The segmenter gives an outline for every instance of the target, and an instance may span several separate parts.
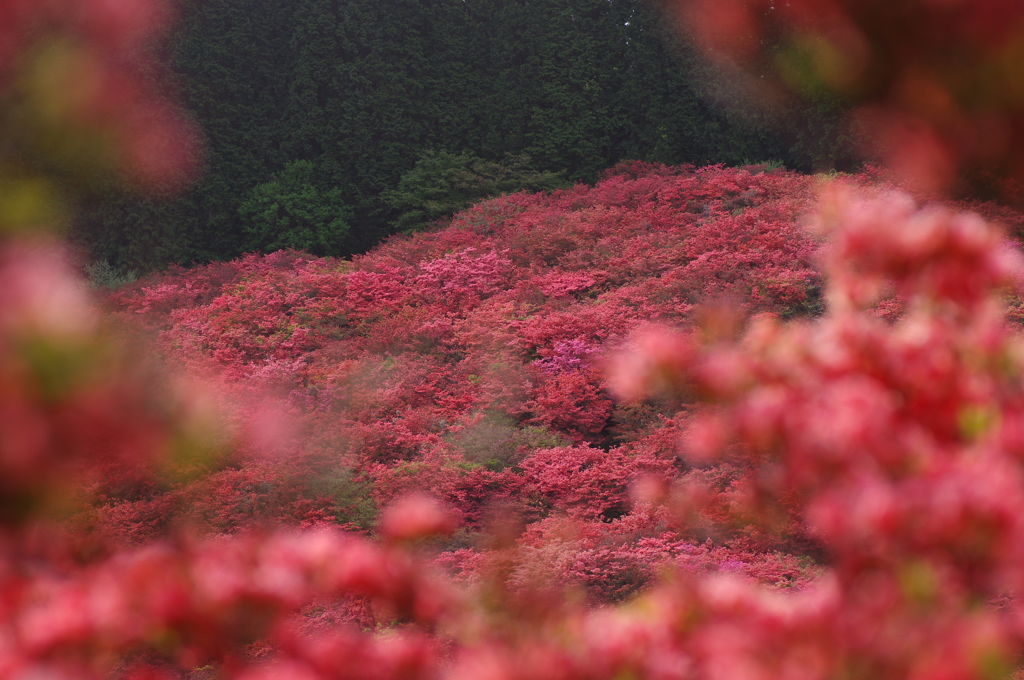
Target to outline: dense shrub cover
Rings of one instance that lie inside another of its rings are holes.
[[[818,179],[748,170],[635,167],[554,197],[513,195],[465,212],[446,230],[394,242],[351,264],[285,253],[151,278],[110,296],[106,313],[95,310],[52,245],[21,246],[3,261],[3,417],[44,424],[4,441],[4,556],[0,673],[7,677],[261,678],[596,677],[998,677],[1012,672],[1020,642],[1018,606],[1024,487],[1018,466],[1021,338],[1001,317],[1005,290],[1020,286],[1021,258],[996,229],[973,214],[916,206],[911,198],[860,179],[826,183],[811,238],[794,226]],[[162,349],[179,389],[128,348],[148,331]],[[678,222],[656,233],[646,226],[672,210]],[[792,266],[759,245],[789,248]],[[898,300],[900,310],[887,319],[878,301]],[[636,252],[634,270],[618,260]]]
[[[643,476],[668,481],[687,471],[675,456],[680,400],[654,405],[615,404],[602,373],[609,353],[642,323],[693,324],[693,309],[731,302],[740,315],[771,312],[785,318],[821,313],[820,278],[813,257],[819,246],[796,223],[809,204],[817,180],[792,173],[634,164],[611,170],[601,182],[547,195],[518,194],[485,202],[459,214],[448,229],[394,241],[350,263],[284,252],[150,277],[109,297],[111,312],[148,327],[170,360],[206,378],[217,375],[223,400],[240,427],[266,422],[268,408],[290,423],[274,442],[248,442],[223,469],[159,492],[183,500],[182,512],[217,531],[234,530],[269,520],[296,523],[295,504],[316,509],[331,521],[369,528],[374,508],[350,500],[368,494],[377,508],[411,490],[429,491],[458,514],[464,531],[458,541],[468,549],[495,504],[529,522],[562,516],[588,522],[616,522],[630,512],[629,487]],[[654,517],[633,527],[630,545],[666,531]],[[127,517],[109,510],[125,501],[110,495],[96,519]],[[155,531],[141,518],[131,525],[149,536]],[[275,394],[280,405],[253,404]],[[757,549],[784,549],[768,541]]]

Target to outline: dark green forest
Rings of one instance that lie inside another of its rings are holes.
[[[183,0],[178,27],[160,57],[174,76],[176,93],[199,122],[206,137],[205,170],[186,193],[158,200],[126,196],[116,189],[88,198],[73,230],[91,259],[122,269],[152,270],[169,264],[228,259],[245,252],[294,247],[320,255],[346,255],[364,251],[391,233],[418,229],[486,195],[520,189],[548,189],[578,181],[589,182],[620,160],[733,165],[770,161],[807,172],[850,165],[837,104],[828,100],[765,108],[731,91],[652,2],[629,0]]]

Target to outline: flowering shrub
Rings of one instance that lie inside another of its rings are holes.
[[[557,507],[566,510],[569,515],[592,519],[613,519],[627,513],[629,506],[629,490],[631,483],[642,475],[670,476],[672,460],[644,447],[616,447],[607,452],[587,446],[546,448],[535,452],[521,463],[526,483],[536,489]]]
[[[421,274],[412,281],[415,287],[436,290],[449,299],[453,297],[457,298],[467,295],[485,296],[494,293],[503,288],[509,277],[508,272],[512,265],[511,261],[501,257],[494,251],[477,256],[474,255],[475,248],[468,248],[464,251],[449,254],[438,260],[422,263],[420,267]]]

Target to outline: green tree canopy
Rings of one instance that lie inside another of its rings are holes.
[[[385,192],[383,198],[387,205],[399,211],[401,215],[391,224],[398,230],[407,232],[421,230],[430,224],[453,214],[484,198],[519,191],[549,191],[569,185],[561,172],[539,171],[532,168],[529,157],[509,155],[500,163],[465,154],[456,155],[446,151],[428,151],[421,154],[414,167],[402,176],[396,189]]]
[[[163,51],[169,67],[180,76],[175,88],[206,134],[205,174],[183,195],[169,202],[106,197],[77,217],[75,236],[96,260],[107,259],[115,268],[147,271],[169,263],[229,259],[253,246],[252,225],[245,225],[240,204],[253,198],[252,188],[285,171],[288,162],[310,161],[316,169],[315,188],[340,191],[340,201],[350,208],[348,237],[328,251],[345,255],[365,251],[394,231],[416,228],[461,208],[465,200],[534,186],[493,187],[487,162],[513,169],[508,158],[529,155],[531,170],[560,174],[569,181],[591,182],[620,160],[734,165],[774,158],[799,171],[819,170],[844,164],[843,149],[835,144],[838,116],[819,104],[767,115],[721,84],[721,78],[662,14],[664,0],[315,0],[181,0],[181,26]],[[429,180],[399,182],[414,169],[425,148],[476,158],[446,165],[437,192],[426,191]],[[422,187],[423,195],[410,200],[410,184]]]
[[[351,210],[343,201],[339,189],[321,190],[314,181],[315,166],[310,161],[292,161],[269,182],[257,185],[250,190],[238,209],[246,236],[246,249],[268,252],[284,249],[297,249],[320,255],[339,254],[348,233]]]

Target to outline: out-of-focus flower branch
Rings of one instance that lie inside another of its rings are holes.
[[[195,124],[160,87],[159,65],[155,55],[174,12],[163,0],[48,0],[37,2],[7,0],[0,5],[0,156],[0,229],[5,232],[58,227],[67,217],[69,198],[82,190],[93,190],[113,181],[144,191],[170,192],[184,187],[197,170],[200,159],[200,135]]]
[[[1020,203],[1024,161],[1024,95],[1019,74],[1024,70],[1024,7],[1012,0],[878,2],[874,0],[668,0],[667,6],[711,57],[740,73],[748,87],[776,98],[829,91],[850,106],[852,121],[867,142],[864,151],[884,161],[914,188],[930,192],[984,190]]]

